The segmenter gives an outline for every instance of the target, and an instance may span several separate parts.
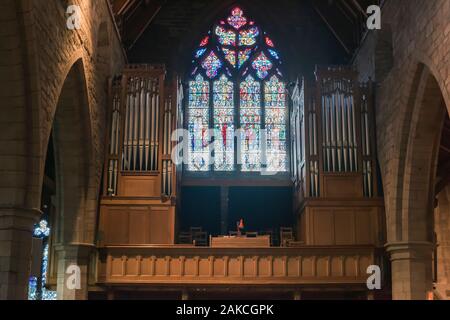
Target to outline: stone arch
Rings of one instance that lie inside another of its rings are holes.
[[[395,223],[395,235],[391,235],[387,248],[391,255],[393,296],[396,299],[426,299],[432,288],[433,217],[435,182],[441,132],[446,113],[443,93],[440,88],[438,81],[427,65],[420,63],[413,69],[409,96],[405,101],[402,112],[404,113],[396,151],[398,155],[395,185],[391,187],[395,195],[389,209],[390,215],[389,223]]]
[[[55,260],[51,261],[50,272],[50,278],[56,279],[58,299],[86,299],[87,286],[86,277],[88,267],[89,255],[93,246],[97,210],[98,190],[98,174],[94,142],[96,138],[93,134],[95,123],[92,122],[91,107],[83,57],[80,57],[72,64],[62,85],[54,115],[52,129],[53,144],[55,157],[56,177],[56,215],[54,219],[52,252],[55,252]],[[70,264],[75,264],[80,267],[83,280],[82,290],[70,290],[65,286],[66,269]]]
[[[417,99],[417,94],[424,65],[413,61],[409,60],[401,70],[407,70],[405,71],[395,70],[395,73],[390,73],[386,82],[388,82],[397,77],[403,77],[399,90],[394,93],[392,86],[384,87],[378,93],[379,100],[385,97],[397,97],[396,101],[380,101],[378,108],[383,113],[389,112],[387,108],[396,108],[396,111],[399,115],[399,124],[398,128],[390,128],[395,136],[396,145],[386,144],[386,137],[378,137],[378,150],[384,150],[384,158],[379,159],[383,177],[382,181],[385,194],[387,233],[388,242],[397,242],[402,240],[402,219],[401,215],[402,209],[402,194],[404,178],[405,162],[406,161],[404,155],[407,151],[408,139],[411,126],[414,104]],[[383,114],[376,114],[379,122],[379,118]],[[390,165],[386,164],[390,161]]]
[[[435,79],[440,91],[442,97],[447,111],[450,116],[450,76],[446,68],[441,68],[441,67],[446,67],[448,63],[443,58],[441,62],[435,57],[434,59],[422,51],[418,50],[415,54],[416,61],[421,61],[428,69]]]
[[[56,221],[56,242],[61,244],[74,243],[85,243],[90,237],[93,242],[93,237],[87,236],[90,226],[93,232],[94,227],[88,222],[95,221],[95,204],[97,197],[95,164],[94,166],[92,127],[90,112],[90,106],[87,89],[83,60],[80,58],[72,65],[62,86],[53,120],[53,142],[55,153],[58,214]]]
[[[429,218],[433,209],[434,193],[436,170],[441,132],[445,113],[443,97],[438,82],[427,66],[423,65],[415,103],[413,107],[407,148],[403,185],[402,218],[402,240],[429,241],[433,240]]]

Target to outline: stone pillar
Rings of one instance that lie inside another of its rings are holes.
[[[394,300],[424,300],[428,298],[428,293],[433,290],[432,269],[432,260],[433,244],[429,242],[404,242],[390,243],[385,246],[390,255],[392,278],[392,296]]]
[[[28,293],[28,287],[31,265],[32,232],[35,224],[41,215],[40,210],[15,208],[0,208],[0,300],[23,300],[27,299]]]
[[[90,256],[94,248],[92,245],[78,244],[71,244],[69,245],[60,245],[55,247],[57,254],[58,263],[57,274],[57,294],[58,300],[87,300],[88,296],[88,288]]]

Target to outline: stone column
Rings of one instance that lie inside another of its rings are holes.
[[[392,276],[392,296],[394,300],[426,300],[429,292],[433,290],[432,269],[432,260],[433,244],[429,242],[411,242],[405,242],[387,243],[386,248],[390,255]]]
[[[94,247],[92,245],[80,244],[71,244],[69,245],[61,245],[55,246],[58,261],[57,276],[57,296],[58,300],[87,300],[88,296],[89,271],[90,255],[93,251]]]
[[[31,265],[32,232],[35,224],[41,215],[40,210],[16,208],[0,208],[0,300],[23,300],[27,299],[28,293],[28,287]]]

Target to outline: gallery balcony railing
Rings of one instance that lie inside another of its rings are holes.
[[[99,254],[97,270],[97,285],[104,285],[120,284],[125,285],[141,284],[188,285],[311,285],[329,284],[365,286],[368,276],[367,271],[368,265],[381,264],[380,257],[373,246],[312,246],[290,247],[248,248],[221,248],[182,246],[109,246],[99,249]]]

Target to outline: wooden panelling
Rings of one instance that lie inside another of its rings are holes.
[[[175,207],[167,205],[154,206],[150,205],[102,205],[99,230],[100,238],[100,246],[109,245],[135,245],[158,244],[174,244],[175,238]]]
[[[107,219],[104,220],[106,227],[104,231],[104,235],[105,243],[114,243],[118,244],[123,243],[129,243],[129,235],[128,212],[128,208],[122,207],[113,207],[106,211],[107,213]]]
[[[309,246],[294,248],[243,248],[239,249],[225,248],[202,248],[169,246],[165,247],[159,246],[134,247],[130,246],[117,246],[99,249],[102,253],[99,260],[98,277],[99,284],[109,284],[158,283],[183,285],[214,284],[326,284],[332,283],[349,284],[365,284],[367,277],[366,268],[375,261],[375,249],[371,246]]]
[[[119,190],[119,196],[128,197],[160,197],[161,195],[160,179],[159,175],[121,175],[120,179]]]
[[[129,242],[137,244],[140,243],[146,243],[146,221],[148,217],[148,209],[145,207],[129,207],[129,220],[130,218],[129,227]]]
[[[345,210],[334,210],[338,213],[336,216],[339,218],[334,220],[334,225],[335,243],[338,245],[351,245],[356,243],[353,232],[349,232],[349,230],[354,230],[355,228],[354,218],[354,214],[352,210],[348,210],[344,209]]]
[[[373,229],[377,227],[374,222],[376,221],[371,211],[367,210],[360,210],[355,216],[355,226],[356,242],[360,244],[369,244],[373,242],[373,240],[377,233]]]
[[[353,174],[323,174],[322,179],[323,193],[322,191],[323,197],[332,198],[359,198],[363,197],[363,191],[362,176]]]
[[[312,222],[312,229],[314,237],[314,244],[319,245],[325,245],[334,243],[334,215],[332,209],[318,209],[314,211]]]
[[[378,238],[383,234],[381,220],[382,222],[382,209],[378,207],[350,207],[328,206],[309,207],[308,205],[300,216],[300,222],[298,226],[299,239],[304,239],[305,244],[310,245],[382,245],[383,239]]]

